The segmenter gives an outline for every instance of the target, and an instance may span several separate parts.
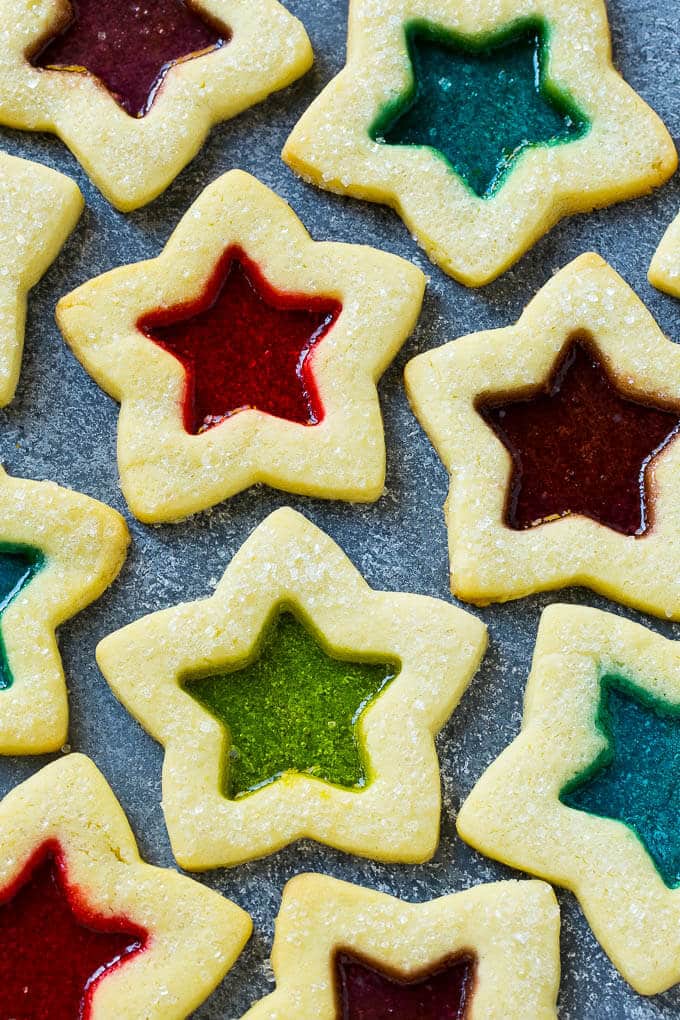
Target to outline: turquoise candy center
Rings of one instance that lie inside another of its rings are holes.
[[[441,156],[479,198],[492,197],[523,152],[538,145],[554,145],[583,137],[590,123],[566,94],[549,81],[546,70],[549,56],[548,29],[542,21],[523,20],[497,33],[471,37],[459,35],[428,22],[417,21],[407,24],[405,31],[413,78],[407,90],[383,109],[369,131],[373,140],[390,145],[427,146]]]
[[[653,860],[665,884],[672,889],[680,886],[680,707],[657,698],[622,677],[606,675],[601,682],[601,698],[595,722],[597,728],[607,740],[607,746],[591,765],[564,787],[559,798],[568,807],[623,822],[636,834]]]
[[[5,644],[1,628],[5,610],[31,580],[44,564],[43,554],[39,550],[26,546],[17,546],[0,543],[0,690],[5,690],[12,686],[13,678],[7,658]]]
[[[277,611],[264,630],[253,658],[232,671],[201,677],[184,677],[183,688],[222,724],[230,737],[223,767],[223,791],[231,800],[271,783],[288,771],[304,773],[347,788],[363,787],[367,780],[367,768],[359,731],[359,720],[368,706],[399,671],[397,664],[371,660],[351,661],[328,649],[297,612]]]

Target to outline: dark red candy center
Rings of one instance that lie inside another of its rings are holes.
[[[57,30],[33,58],[31,63],[41,68],[88,72],[99,79],[127,113],[138,118],[148,112],[157,91],[170,67],[179,60],[222,46],[230,37],[230,29],[209,22],[189,1],[181,0],[69,0],[72,11],[68,21],[57,26]]]
[[[250,407],[297,424],[316,425],[323,419],[324,412],[313,374],[313,353],[320,340],[327,334],[342,310],[337,300],[278,292],[265,279],[259,269],[240,249],[227,249],[201,296],[195,302],[149,313],[140,319],[137,327],[152,340],[174,355],[185,368],[184,422],[187,432],[197,434]]]
[[[673,440],[680,426],[680,409],[639,402],[618,390],[595,352],[593,341],[586,333],[574,336],[545,386],[521,399],[500,399],[493,395],[478,404],[478,409],[512,455],[513,471],[506,509],[506,524],[515,529],[526,529],[569,514],[581,514],[626,535],[642,535],[653,525],[650,468],[653,458]]]
[[[123,917],[103,917],[95,913],[75,887],[69,886],[64,860],[57,845],[45,844],[31,858],[15,882],[0,893],[0,1017],[5,1020],[88,1020],[91,1014],[91,1001],[96,985],[134,955],[144,950],[148,934]]]
[[[340,952],[335,957],[335,972],[338,1003],[338,1020],[463,1020],[467,1015],[473,992],[476,963],[474,956],[466,954],[445,962],[410,981],[382,970],[375,965],[352,954]]]

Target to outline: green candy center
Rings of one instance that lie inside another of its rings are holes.
[[[44,564],[44,556],[39,550],[32,547],[0,543],[0,690],[5,690],[11,687],[14,679],[8,661],[2,629],[2,619],[6,610],[11,603],[33,578]]]
[[[635,833],[651,857],[665,884],[672,889],[680,886],[680,706],[657,698],[623,677],[606,675],[601,679],[601,697],[595,720],[596,727],[607,740],[607,746],[587,768],[562,789],[560,799],[566,806],[595,815],[621,821]]]
[[[549,31],[543,20],[525,19],[496,33],[470,37],[451,32],[429,22],[412,21],[405,28],[412,79],[407,91],[385,106],[369,130],[372,139],[385,144],[427,146],[443,159],[479,198],[490,198],[500,187],[523,152],[539,145],[555,145],[582,137],[589,130],[589,121],[570,97],[551,82],[546,72],[549,59]]]
[[[344,658],[344,653],[330,649],[298,610],[278,609],[265,627],[252,658],[231,670],[203,677],[184,677],[182,683],[186,691],[221,723],[228,735],[223,766],[223,793],[232,800],[274,782],[286,772],[303,773],[346,788],[361,788],[370,779],[359,725],[364,712],[400,669],[397,663],[386,655],[381,662],[375,657]]]

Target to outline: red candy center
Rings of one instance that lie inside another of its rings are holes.
[[[477,408],[507,448],[514,462],[505,520],[513,529],[524,529],[570,514],[581,514],[626,535],[642,535],[652,526],[650,465],[653,459],[675,437],[680,426],[680,409],[670,409],[634,400],[618,391],[597,355],[591,338],[586,334],[575,335],[546,385],[530,396],[517,400],[499,401],[497,397],[486,398]]]
[[[212,24],[189,3],[182,0],[70,0],[71,15],[31,59],[34,65],[43,68],[90,73],[100,79],[122,108],[132,116],[141,117],[150,109],[155,95],[170,67],[178,61],[224,45],[231,38],[227,27]]]
[[[338,1020],[465,1020],[472,997],[476,964],[474,956],[464,955],[444,963],[422,976],[408,981],[378,969],[375,965],[350,954],[340,952],[335,958],[336,986],[338,994]]]
[[[100,917],[88,906],[78,889],[69,885],[64,860],[57,845],[45,844],[32,857],[16,880],[0,894],[0,1018],[7,1020],[89,1020],[94,989],[98,983],[144,948],[149,935],[124,917]]]
[[[328,333],[341,311],[341,305],[335,300],[278,292],[267,282],[257,266],[237,247],[226,250],[201,297],[195,302],[149,313],[140,319],[137,327],[149,338],[174,355],[185,368],[186,380],[183,410],[186,431],[195,435],[246,409],[253,408],[302,425],[316,425],[325,416],[313,373],[313,353],[320,340]]]

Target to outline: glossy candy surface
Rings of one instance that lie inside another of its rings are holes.
[[[326,336],[341,312],[341,305],[335,300],[278,292],[268,284],[259,268],[238,248],[228,248],[199,299],[192,304],[149,313],[139,321],[140,331],[174,355],[185,368],[184,424],[188,433],[196,434],[216,425],[238,412],[251,407],[297,424],[314,425],[323,420],[324,411],[313,374],[313,356],[316,345]]]
[[[676,436],[680,423],[680,411],[640,403],[617,389],[586,334],[576,335],[545,385],[537,392],[519,398],[488,396],[478,403],[478,409],[511,454],[513,465],[505,522],[513,529],[529,528],[569,514],[581,514],[626,535],[642,535],[653,526],[653,497],[650,466],[654,457]]]
[[[407,91],[385,107],[369,132],[374,140],[390,145],[428,146],[440,154],[478,197],[485,198],[495,194],[523,151],[540,144],[552,145],[577,139],[587,132],[589,124],[573,102],[550,81],[547,71],[549,56],[549,31],[541,21],[525,21],[492,36],[467,37],[451,33],[433,23],[414,21],[405,28],[413,82]]]
[[[287,770],[305,773],[348,788],[364,786],[368,778],[358,724],[362,713],[396,674],[398,666],[371,661],[348,661],[331,655],[309,628],[289,611],[278,613],[265,629],[254,659],[236,671],[200,678],[185,678],[184,689],[220,721],[230,734],[230,746],[224,772],[224,793],[232,799],[270,783]]]
[[[32,60],[34,66],[73,72],[86,72],[98,78],[127,113],[135,117],[144,116],[150,109],[156,94],[171,66],[184,58],[217,48],[229,41],[230,29],[210,22],[192,3],[179,0],[69,0],[71,14],[44,43]]]
[[[46,844],[36,852],[12,887],[0,892],[0,942],[4,951],[0,954],[0,1017],[7,1020],[89,1020],[92,996],[97,985],[112,969],[122,965],[143,949],[147,934],[123,918],[99,916],[86,905],[78,890],[69,886],[66,866],[57,847]]]
[[[44,558],[38,549],[0,544],[0,692],[12,686],[13,679],[7,657],[2,630],[2,619],[5,610],[31,580],[44,564]]]
[[[654,697],[625,678],[607,675],[602,679],[601,698],[595,723],[609,744],[593,763],[561,792],[561,802],[572,808],[623,822],[634,831],[652,858],[665,884],[671,888],[680,887],[680,705],[673,705]]]
[[[472,955],[466,954],[444,963],[427,973],[407,981],[349,953],[339,952],[335,960],[335,974],[338,999],[338,1020],[465,1020],[472,997],[476,962]]]

